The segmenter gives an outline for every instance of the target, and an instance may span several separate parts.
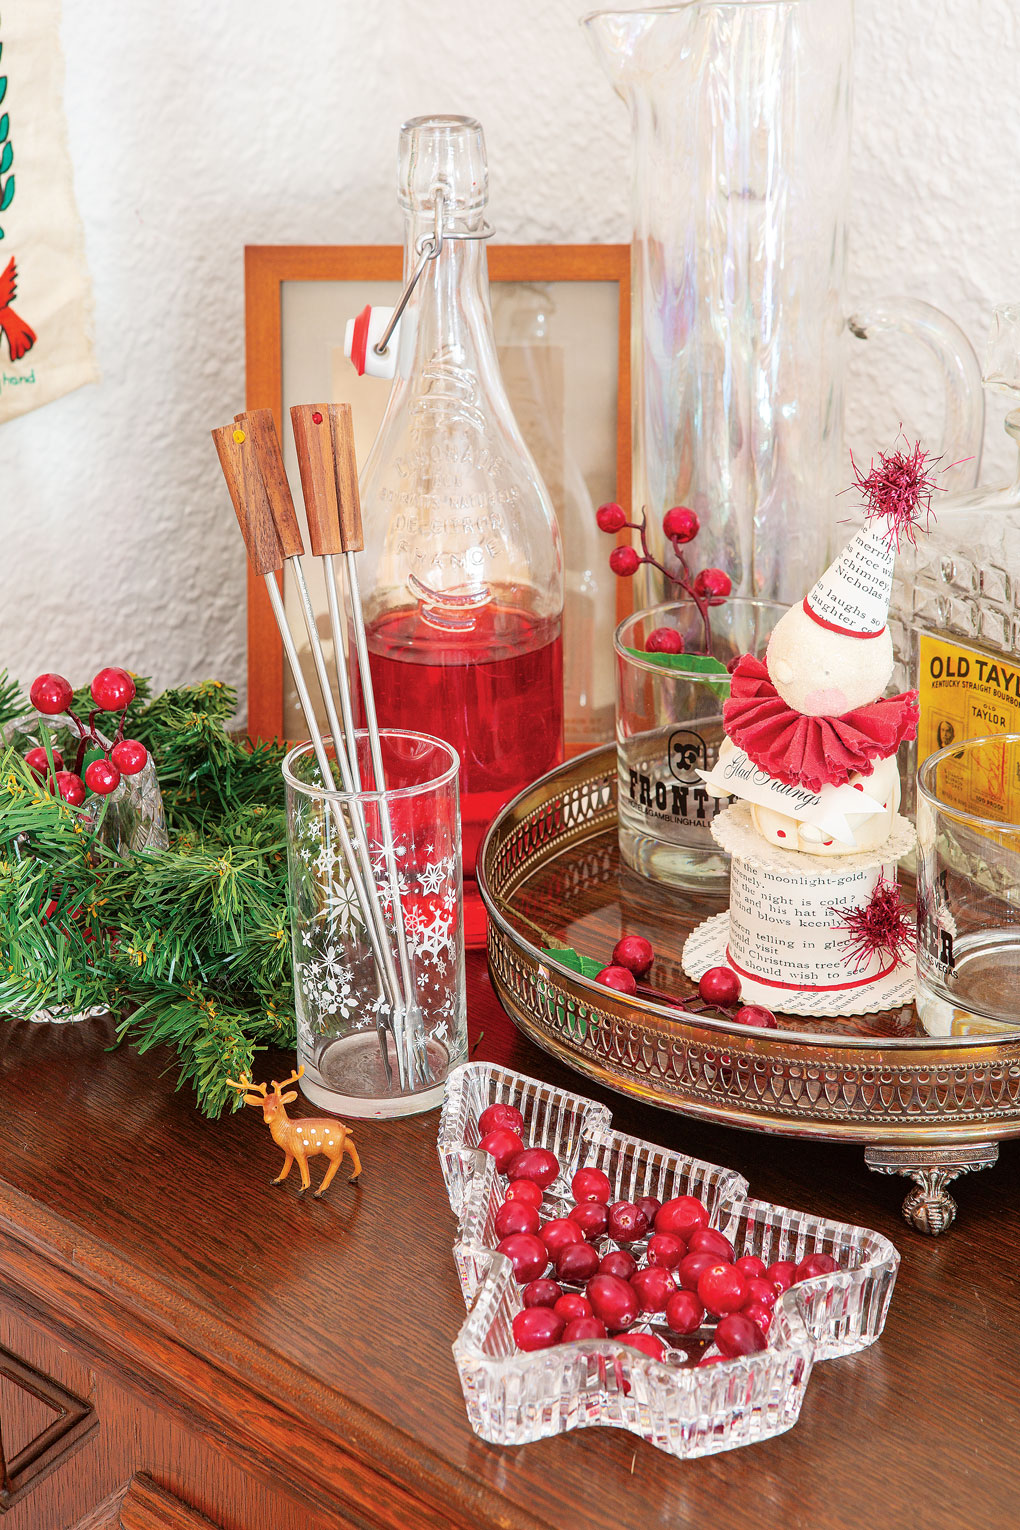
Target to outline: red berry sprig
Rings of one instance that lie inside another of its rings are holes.
[[[66,770],[59,750],[51,749],[53,776],[50,775],[50,760],[44,748],[36,747],[26,753],[26,762],[38,779],[72,806],[81,806],[89,791],[100,796],[111,794],[120,784],[122,776],[138,774],[148,762],[148,751],[139,741],[124,737],[126,710],[136,693],[135,681],[125,669],[107,667],[98,672],[91,683],[90,692],[95,705],[86,726],[70,708],[74,690],[64,676],[51,673],[39,674],[30,688],[30,700],[37,711],[49,716],[65,713],[78,740],[74,770]],[[114,741],[109,747],[101,741],[95,730],[95,716],[102,711],[121,713]],[[86,755],[98,751],[82,772]]]
[[[629,996],[638,994],[692,1013],[724,1011],[735,1023],[768,1029],[777,1029],[776,1016],[766,1007],[754,1004],[742,1004],[740,979],[732,967],[721,965],[708,969],[699,981],[697,998],[680,999],[652,987],[645,981],[654,961],[654,948],[644,936],[624,936],[615,944],[609,964],[598,972],[594,980],[602,985]]]
[[[689,597],[698,609],[704,632],[704,653],[712,655],[712,643],[708,608],[722,603],[732,590],[732,580],[723,570],[711,567],[692,575],[684,548],[697,537],[701,524],[696,513],[687,507],[675,506],[667,510],[662,521],[663,532],[673,551],[678,571],[672,572],[654,557],[647,543],[647,511],[643,509],[640,523],[629,521],[623,508],[618,503],[606,503],[598,508],[595,519],[600,530],[613,535],[626,528],[639,532],[642,553],[627,545],[615,547],[609,557],[609,568],[620,577],[632,577],[642,565],[648,564],[656,568],[680,591]],[[681,653],[685,650],[682,637],[671,629],[658,627],[650,634],[646,644],[646,652]]]

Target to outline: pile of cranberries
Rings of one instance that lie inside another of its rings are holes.
[[[51,748],[52,770],[46,748],[36,746],[25,755],[26,762],[39,780],[73,806],[81,806],[89,793],[104,797],[120,785],[122,776],[138,774],[145,766],[148,758],[146,747],[136,740],[124,737],[126,710],[136,693],[134,681],[126,670],[109,667],[98,671],[91,684],[90,693],[94,705],[87,726],[70,710],[73,696],[72,686],[63,676],[52,673],[39,674],[31,686],[30,699],[36,710],[45,715],[65,714],[78,741],[73,769],[67,770],[60,750]],[[113,743],[108,746],[95,734],[95,718],[98,712],[121,713],[120,720]]]
[[[741,987],[738,975],[729,966],[718,966],[708,969],[701,977],[698,987],[698,1000],[676,998],[651,987],[645,982],[654,961],[654,948],[644,936],[623,936],[614,947],[610,963],[596,975],[595,981],[626,995],[642,994],[690,1012],[696,1010],[723,1011],[738,1024],[770,1029],[778,1028],[774,1013],[764,1006],[741,1003]]]
[[[518,1349],[529,1352],[565,1342],[613,1337],[660,1361],[667,1356],[700,1366],[765,1350],[776,1298],[795,1283],[831,1273],[839,1267],[831,1255],[816,1251],[800,1261],[780,1260],[768,1266],[753,1254],[737,1257],[729,1238],[710,1226],[709,1212],[698,1196],[684,1195],[662,1202],[650,1195],[630,1201],[613,1201],[611,1179],[597,1167],[578,1168],[571,1180],[572,1206],[563,1216],[564,1202],[555,1204],[556,1215],[543,1217],[545,1193],[562,1172],[558,1159],[549,1149],[523,1146],[524,1118],[516,1107],[500,1103],[489,1106],[479,1118],[480,1147],[494,1158],[496,1169],[510,1181],[495,1218],[498,1251],[510,1259],[524,1304],[511,1325]],[[648,1329],[664,1329],[665,1339]]]

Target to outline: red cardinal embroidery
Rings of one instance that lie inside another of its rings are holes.
[[[0,328],[7,339],[11,361],[18,361],[33,347],[37,337],[34,331],[9,307],[16,294],[16,271],[15,260],[12,256],[0,278]]]

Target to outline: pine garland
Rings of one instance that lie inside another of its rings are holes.
[[[215,1116],[238,1099],[224,1081],[252,1071],[255,1051],[270,1044],[293,1049],[295,1037],[287,899],[285,818],[280,746],[246,744],[224,731],[237,703],[234,690],[216,681],[169,690],[152,699],[148,682],[136,678],[138,697],[129,714],[129,733],[150,749],[160,781],[170,848],[123,858],[102,843],[77,810],[46,792],[13,747],[0,752],[0,1015],[23,1018],[43,1008],[106,1006],[118,1019],[118,1034],[142,1051],[161,1043],[175,1048],[179,1059],[178,1087],[189,1082],[205,1115]],[[16,686],[0,670],[0,725],[31,708]],[[71,704],[78,715],[87,715],[90,705],[86,694]]]

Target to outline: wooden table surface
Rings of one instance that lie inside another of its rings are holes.
[[[605,1093],[619,1128],[740,1171],[759,1197],[876,1228],[897,1243],[903,1261],[883,1339],[861,1355],[816,1366],[796,1428],[773,1441],[696,1461],[679,1462],[620,1430],[590,1429],[518,1449],[492,1448],[470,1434],[450,1346],[464,1315],[450,1250],[455,1230],[434,1151],[437,1114],[389,1123],[355,1123],[365,1176],[356,1189],[341,1174],[323,1202],[298,1199],[296,1170],[283,1188],[269,1189],[281,1157],[254,1109],[213,1124],[197,1116],[189,1092],[175,1093],[166,1056],[111,1050],[104,1022],[48,1028],[20,1022],[0,1026],[0,1279],[4,1299],[99,1353],[114,1353],[139,1386],[180,1402],[210,1436],[239,1441],[270,1472],[291,1478],[315,1507],[295,1530],[329,1525],[503,1527],[507,1530],[637,1530],[676,1525],[797,1530],[995,1530],[1020,1522],[1020,1331],[1018,1143],[1004,1142],[998,1167],[958,1182],[958,1223],[939,1241],[910,1232],[898,1214],[906,1183],[867,1172],[860,1148],[801,1143],[711,1127]],[[584,1093],[596,1093],[521,1037],[495,1002],[481,955],[468,959],[472,1053]],[[41,1487],[36,1509],[9,1516],[17,1530],[64,1530]],[[199,1509],[224,1526],[264,1523],[229,1513],[210,1488]],[[173,1463],[154,1460],[147,1469],[175,1492]],[[269,1054],[258,1077],[290,1071],[291,1060]]]

